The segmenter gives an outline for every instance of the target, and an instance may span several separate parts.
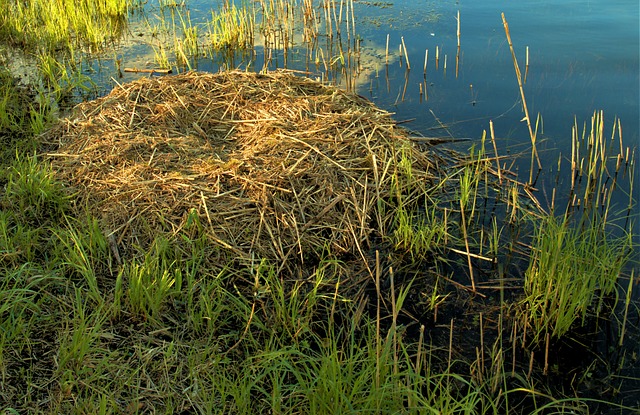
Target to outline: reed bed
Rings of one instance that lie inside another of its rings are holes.
[[[405,157],[413,165],[415,180],[430,181],[429,171],[435,159],[413,147],[405,132],[396,126],[389,114],[361,98],[285,72],[258,75],[238,71],[213,74],[191,72],[176,76],[152,79],[146,78],[117,87],[106,97],[79,105],[72,116],[47,133],[45,139],[59,148],[49,155],[60,180],[67,182],[78,192],[77,206],[88,205],[95,215],[103,218],[120,250],[127,250],[131,245],[148,246],[158,232],[179,233],[193,211],[207,224],[210,238],[228,255],[227,259],[245,262],[263,258],[285,262],[295,260],[303,262],[327,250],[334,253],[358,252],[375,227],[382,228],[387,220],[376,210],[379,203],[390,198],[392,175],[388,172]]]
[[[148,78],[116,87],[110,96],[81,105],[45,135],[48,157],[24,149],[2,173],[6,191],[0,196],[0,264],[3,319],[0,323],[0,372],[7,386],[0,391],[0,406],[9,412],[70,413],[79,407],[87,413],[186,412],[274,413],[401,412],[466,413],[582,413],[616,409],[623,413],[636,404],[627,380],[621,381],[637,334],[637,309],[631,293],[636,273],[629,276],[619,337],[613,339],[625,360],[606,374],[622,393],[590,399],[584,387],[603,373],[601,355],[587,354],[579,370],[558,360],[556,341],[572,338],[580,320],[588,324],[595,314],[606,319],[615,283],[625,271],[629,243],[611,238],[606,225],[619,213],[610,193],[624,191],[630,198],[634,153],[623,146],[617,121],[614,138],[604,137],[601,113],[574,134],[574,192],[579,199],[558,222],[531,194],[534,190],[517,180],[486,136],[463,157],[435,145],[443,139],[409,136],[385,113],[362,98],[286,72],[201,74],[192,72],[171,77]],[[570,397],[554,383],[554,372],[575,371]],[[580,297],[577,274],[595,276],[598,272],[607,278],[586,286]],[[12,126],[19,117],[3,119],[2,127]],[[593,345],[590,333],[580,351]],[[608,220],[596,223],[594,211]]]
[[[637,273],[626,274],[633,255],[634,149],[623,146],[620,121],[615,120],[611,137],[605,137],[604,116],[599,112],[581,129],[574,123],[569,176],[560,156],[555,186],[566,175],[571,181],[566,208],[553,187],[549,209],[539,203],[532,175],[525,184],[507,169],[506,156],[499,156],[491,121],[492,156],[485,149],[486,136],[462,159],[431,145],[449,140],[411,137],[386,113],[362,98],[283,71],[252,74],[235,71],[212,75],[192,72],[117,86],[109,96],[84,104],[42,136],[48,147],[46,158],[19,155],[3,177],[6,191],[0,198],[0,266],[7,277],[0,283],[5,302],[0,343],[0,372],[9,386],[0,392],[0,408],[22,398],[29,409],[47,403],[49,413],[67,413],[81,401],[85,412],[188,412],[291,413],[354,410],[369,412],[530,413],[589,411],[578,389],[603,370],[581,369],[572,397],[556,401],[540,382],[552,383],[550,373],[567,367],[553,361],[557,343],[604,319],[614,319],[612,303],[624,309],[613,340],[626,353],[637,336],[637,301],[631,296]],[[297,45],[301,21],[308,62],[324,66],[323,78],[341,75],[348,90],[361,67],[352,1],[322,2],[318,8],[309,0],[298,11],[287,1],[254,3],[253,7],[222,6],[205,25],[192,24],[185,2],[160,2],[171,13],[171,24],[161,28],[175,39],[156,46],[164,67],[172,68],[168,53],[172,46],[178,68],[188,68],[204,49],[204,32],[211,54],[255,47],[254,31],[257,26],[264,39],[265,71],[281,49],[285,58]],[[0,135],[4,138],[27,126],[36,133],[45,129],[47,108],[32,108],[20,117],[8,97],[0,105]],[[43,58],[40,67],[58,100],[67,86],[82,86],[83,78],[67,75],[65,66]],[[406,66],[404,101],[410,66],[405,40],[400,36],[399,63]],[[37,362],[16,353],[35,346],[46,356]],[[524,80],[512,55],[523,102],[528,65],[528,48]],[[436,45],[435,64],[446,72],[447,54]],[[534,170],[537,128],[529,126]],[[460,52],[460,17],[458,13],[456,77]],[[621,191],[628,196],[621,207],[612,195]],[[428,53],[426,49],[423,69],[425,101]],[[336,393],[340,381],[349,395]]]
[[[62,50],[71,51],[80,48],[94,53],[107,42],[119,38],[126,26],[126,16],[129,11],[139,5],[138,0],[108,0],[97,2],[82,0],[55,2],[39,0],[26,2],[13,0],[5,0],[0,3],[0,32],[6,40],[15,45],[25,48],[38,50],[43,53],[52,53]]]

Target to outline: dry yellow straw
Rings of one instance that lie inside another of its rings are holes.
[[[532,154],[530,174],[529,183],[531,184],[533,180],[533,159],[536,158],[539,170],[543,169],[536,149],[536,136],[533,131],[527,106],[523,87],[522,78],[517,61],[510,35],[508,24],[503,12],[502,14],[502,19],[506,35],[512,56],[515,71],[519,86],[525,118],[529,132],[532,145]]]
[[[460,37],[461,33],[460,28],[460,11],[458,11],[457,14],[457,47],[460,48]]]
[[[409,70],[411,69],[409,60],[408,56],[408,52],[404,41],[404,37],[401,37],[402,46],[404,51],[405,58],[407,66],[407,70]]]
[[[424,66],[423,73],[426,79],[427,64],[428,62],[428,49],[426,49],[425,52]]]

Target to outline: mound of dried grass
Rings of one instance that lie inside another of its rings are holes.
[[[373,229],[385,226],[379,201],[391,198],[393,174],[404,154],[425,179],[430,161],[412,146],[404,131],[396,126],[390,115],[364,99],[289,73],[255,74],[235,71],[216,74],[191,73],[159,78],[146,78],[117,87],[106,97],[79,105],[71,116],[47,133],[49,141],[56,141],[59,146],[50,156],[58,176],[78,192],[78,206],[87,206],[102,218],[122,250],[131,244],[146,246],[161,232],[179,233],[190,214],[197,213],[207,230],[209,239],[233,260],[263,258],[290,263],[317,257],[328,248],[332,253],[356,252],[364,247]]]

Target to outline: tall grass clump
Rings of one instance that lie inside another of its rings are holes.
[[[17,83],[8,71],[0,70],[0,138],[5,144],[13,139],[15,135],[21,134],[25,127],[28,110],[25,106],[25,103],[21,96],[21,92],[17,89]]]
[[[19,84],[17,80],[7,71],[0,67],[0,145],[0,165],[11,164],[15,156],[17,147],[19,152],[34,152],[36,148],[36,142],[33,137],[40,133],[50,124],[56,113],[56,104],[49,99],[42,89],[35,91]]]
[[[576,122],[572,132],[572,143],[570,189],[566,208],[562,214],[557,215],[554,211],[536,218],[533,224],[535,231],[529,266],[525,273],[523,305],[525,309],[526,323],[532,327],[535,340],[546,333],[559,338],[568,333],[577,322],[583,324],[590,315],[598,316],[602,312],[605,298],[617,295],[618,279],[626,272],[634,254],[633,217],[629,214],[633,205],[633,184],[634,162],[623,146],[619,121],[614,121],[611,138],[605,136],[603,112],[595,112],[590,123],[586,123],[581,134]],[[628,206],[621,206],[617,193],[629,199]]]
[[[434,195],[425,188],[422,174],[413,171],[414,167],[406,153],[408,149],[402,149],[402,156],[394,173],[392,184],[395,190],[395,198],[392,202],[391,210],[393,211],[392,226],[393,231],[392,239],[396,250],[408,251],[415,260],[425,259],[442,246],[448,231],[446,222],[442,217],[438,202],[434,199]]]
[[[212,17],[208,24],[210,44],[213,51],[232,50],[244,50],[253,48],[254,44],[255,17],[252,11],[245,7],[238,7],[234,4],[222,6],[217,12],[212,10]]]
[[[59,262],[60,271],[71,278],[76,277],[77,287],[87,290],[87,297],[92,299],[97,304],[103,304],[102,292],[100,288],[104,281],[115,274],[108,238],[102,230],[97,219],[87,216],[85,220],[77,220],[71,217],[65,216],[65,223],[59,228],[52,229],[52,234],[56,237],[55,252]]]
[[[142,260],[134,259],[124,266],[117,278],[123,281],[125,285],[119,281],[118,286],[127,286],[127,297],[131,313],[145,320],[161,318],[160,313],[171,295],[175,295],[182,290],[182,270],[177,264],[171,244],[164,237],[158,237]]]
[[[73,97],[73,93],[88,93],[94,89],[95,85],[93,81],[87,76],[83,74],[80,67],[76,67],[75,63],[65,58],[57,58],[48,54],[39,55],[38,71],[42,78],[43,85],[37,89],[37,100],[43,107],[48,105],[53,107],[49,110],[55,115],[57,111],[57,103],[65,101],[71,101]]]
[[[549,332],[553,337],[560,337],[569,332],[576,321],[584,323],[590,311],[597,313],[602,310],[604,298],[615,293],[618,280],[632,252],[632,240],[630,234],[614,238],[602,229],[602,222],[591,223],[584,227],[573,226],[567,218],[549,215],[537,224],[530,265],[526,271],[524,284],[525,296],[523,301],[530,324],[537,340],[543,333]]]
[[[118,37],[124,30],[126,23],[126,15],[129,10],[140,2],[136,0],[109,0],[97,2],[86,0],[67,0],[59,1],[37,0],[26,2],[18,0],[1,0],[0,5],[0,35],[14,45],[24,49],[39,50],[46,53],[84,48],[93,53],[106,43]]]
[[[69,208],[69,199],[62,186],[56,179],[48,163],[40,161],[38,156],[26,156],[17,154],[14,162],[6,174],[6,185],[3,203],[8,204],[26,223],[37,224],[42,224],[51,219],[57,219]]]

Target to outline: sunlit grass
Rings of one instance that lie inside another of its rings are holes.
[[[81,48],[86,48],[90,51],[95,51],[107,42],[116,38],[124,30],[127,12],[139,2],[135,0],[111,0],[96,2],[84,0],[77,0],[51,1],[41,0],[25,2],[16,0],[1,0],[0,5],[0,32],[3,38],[17,46],[47,53],[63,50],[71,50]]]
[[[362,303],[339,295],[341,282],[349,280],[349,269],[339,260],[328,255],[317,267],[312,279],[301,281],[284,281],[274,266],[264,261],[250,268],[221,266],[213,267],[207,260],[211,249],[197,215],[193,215],[183,232],[173,237],[159,237],[149,250],[134,248],[118,273],[116,255],[109,247],[108,236],[96,220],[58,220],[51,216],[44,226],[51,228],[52,243],[41,248],[40,255],[21,255],[23,266],[7,254],[25,244],[16,238],[29,238],[12,229],[20,198],[45,207],[30,195],[44,193],[43,200],[57,200],[61,185],[40,178],[29,191],[4,194],[16,204],[4,204],[1,266],[7,276],[1,286],[3,329],[0,339],[0,361],[3,374],[14,386],[4,395],[17,403],[19,397],[30,396],[10,407],[19,411],[47,398],[41,413],[67,413],[78,408],[99,413],[138,411],[179,411],[195,407],[205,412],[264,413],[336,413],[353,411],[383,413],[503,413],[504,409],[517,410],[523,390],[499,394],[498,389],[514,383],[501,365],[502,346],[499,342],[485,358],[498,366],[485,368],[481,377],[469,378],[434,356],[436,351],[424,338],[404,337],[405,328],[396,322],[406,304],[411,284],[391,290],[393,309],[379,313],[363,312]],[[36,349],[48,351],[44,365],[33,362],[19,375],[6,369],[20,361],[15,351]],[[562,402],[542,393],[535,399],[539,406],[566,413],[576,408],[577,401]],[[37,172],[43,163],[31,164],[18,160],[15,170],[46,178],[49,171]],[[433,299],[435,307],[448,299],[436,286]],[[42,227],[27,220],[27,230]]]
[[[213,11],[211,20],[208,25],[210,46],[214,50],[240,50],[253,48],[254,44],[255,18],[248,6],[239,8],[234,4],[228,7],[226,6],[221,8],[217,11]]]
[[[196,211],[190,214],[185,228],[168,235],[158,235],[151,247],[128,246],[126,252],[117,251],[117,230],[104,229],[99,218],[85,217],[41,156],[33,156],[33,147],[12,148],[3,162],[0,220],[0,369],[4,387],[0,396],[0,408],[16,412],[65,413],[174,413],[196,411],[203,413],[483,413],[573,413],[586,410],[586,398],[557,398],[540,388],[535,379],[508,370],[507,353],[513,353],[499,318],[499,336],[476,349],[476,359],[470,362],[439,358],[445,346],[428,342],[429,328],[420,327],[420,338],[407,334],[414,320],[405,326],[397,321],[411,305],[413,289],[425,295],[426,320],[437,322],[437,310],[455,303],[456,293],[444,287],[453,277],[443,271],[449,261],[470,273],[486,261],[484,280],[495,288],[501,275],[493,267],[520,236],[533,229],[532,250],[523,256],[530,262],[521,287],[525,294],[518,302],[521,321],[537,341],[548,332],[557,337],[571,335],[571,329],[602,309],[604,300],[613,295],[632,251],[632,235],[624,228],[618,237],[609,226],[613,212],[601,189],[622,182],[623,167],[609,169],[619,181],[608,179],[602,161],[617,161],[620,166],[634,161],[581,151],[602,147],[578,144],[577,134],[575,147],[581,149],[573,176],[585,178],[573,189],[583,203],[568,204],[566,216],[540,211],[522,192],[524,186],[514,181],[498,187],[482,144],[463,157],[430,189],[406,157],[393,170],[397,193],[393,200],[380,201],[383,242],[392,242],[389,257],[397,255],[416,273],[435,263],[430,287],[394,280],[393,270],[388,271],[389,287],[352,298],[344,296],[343,285],[352,283],[349,266],[326,252],[306,279],[287,279],[272,262],[215,264],[216,248],[210,245]],[[20,93],[9,83],[2,85],[0,127],[6,136],[42,131],[51,116],[46,95],[40,97],[43,104],[20,104]],[[65,73],[56,61],[43,60],[41,66],[54,92],[81,79]],[[482,287],[468,287],[468,280],[457,277],[457,290],[482,295]],[[626,309],[628,313],[634,274],[627,284]],[[500,318],[512,311],[502,298]],[[629,209],[633,206],[632,189],[624,189],[629,195]],[[366,263],[374,275],[384,270]],[[594,119],[595,130],[602,130],[601,119]],[[370,285],[370,274],[357,283]],[[492,198],[498,206],[487,215]],[[583,219],[582,206],[591,208]],[[485,330],[482,316],[476,326]]]
[[[59,217],[68,208],[68,199],[50,168],[46,163],[40,161],[37,156],[26,156],[18,154],[14,163],[6,174],[5,202],[13,206],[17,213],[26,223],[35,224],[43,224],[50,219]]]
[[[613,237],[603,230],[601,218],[583,228],[573,226],[568,220],[550,216],[536,224],[537,228],[530,265],[526,272],[524,282],[525,296],[523,302],[535,342],[548,331],[555,337],[561,337],[569,331],[575,323],[583,323],[590,312],[598,313],[602,308],[603,299],[615,292],[618,280],[632,252],[633,247],[630,235]]]

